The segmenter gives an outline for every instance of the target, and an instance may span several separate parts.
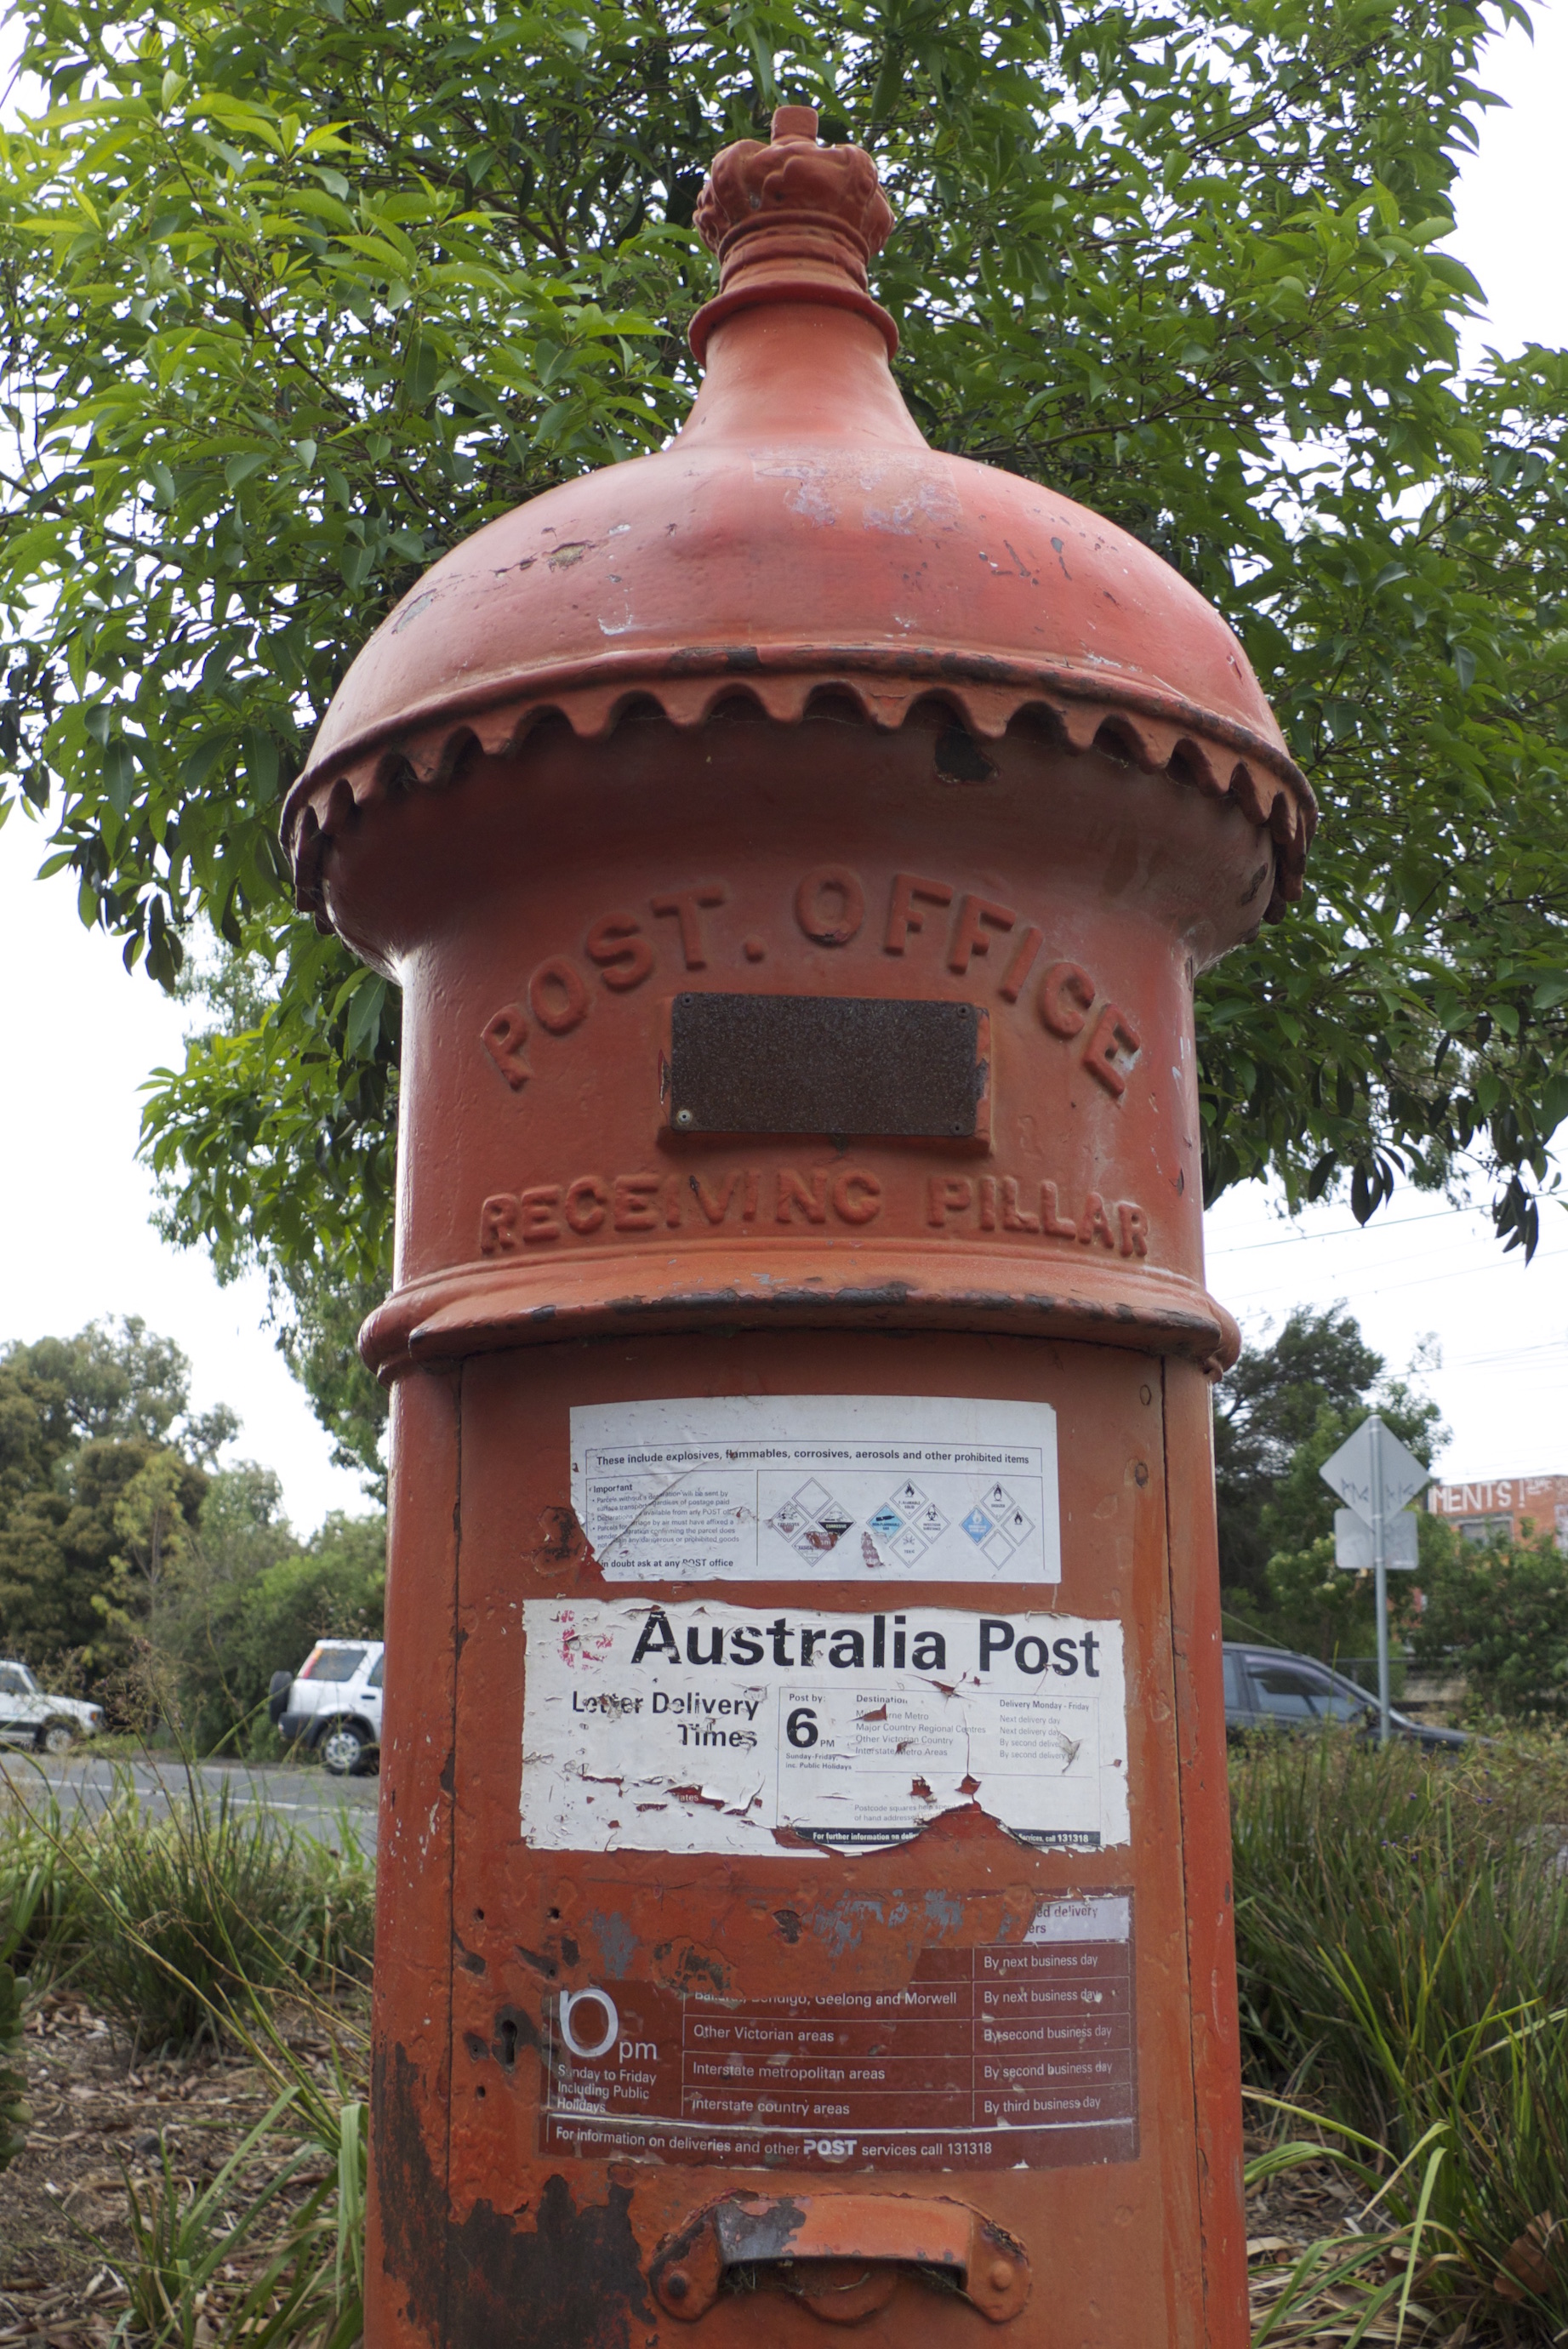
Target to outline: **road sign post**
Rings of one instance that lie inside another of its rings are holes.
[[[1341,1565],[1359,1565],[1363,1543],[1355,1539],[1356,1521],[1370,1531],[1370,1565],[1374,1572],[1380,1744],[1387,1744],[1391,1734],[1387,1578],[1389,1568],[1405,1568],[1416,1563],[1410,1553],[1413,1521],[1408,1535],[1399,1519],[1408,1501],[1430,1481],[1430,1472],[1387,1427],[1375,1411],[1322,1467],[1321,1475],[1347,1506],[1336,1515],[1336,1558]]]

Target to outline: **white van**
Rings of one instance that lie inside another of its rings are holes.
[[[330,1640],[318,1641],[296,1674],[280,1671],[272,1677],[269,1714],[285,1740],[319,1754],[323,1766],[335,1776],[364,1774],[378,1755],[381,1736],[384,1642],[368,1640]]]
[[[94,1735],[103,1728],[104,1716],[101,1707],[82,1701],[46,1694],[28,1667],[16,1661],[0,1660],[0,1742],[28,1744],[40,1753],[59,1756],[68,1752],[78,1738]]]

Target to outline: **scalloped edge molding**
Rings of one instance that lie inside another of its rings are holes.
[[[949,653],[928,657],[879,647],[851,651],[776,647],[726,647],[692,657],[669,656],[663,674],[651,674],[645,652],[603,674],[604,663],[562,670],[497,691],[493,684],[377,727],[302,774],[286,799],[280,831],[294,867],[296,905],[329,930],[323,871],[326,851],[382,802],[409,789],[441,791],[456,785],[474,755],[513,756],[539,722],[562,717],[582,740],[603,740],[625,718],[652,709],[683,730],[699,727],[725,703],[744,698],[776,724],[799,724],[822,696],[849,697],[868,724],[896,731],[920,704],[943,704],[977,738],[995,741],[1023,717],[1045,721],[1062,750],[1079,755],[1094,750],[1216,800],[1231,798],[1275,844],[1275,882],[1264,919],[1275,922],[1301,894],[1304,865],[1318,813],[1309,783],[1289,756],[1242,727],[1154,688],[1068,668],[1032,670],[1014,662]]]

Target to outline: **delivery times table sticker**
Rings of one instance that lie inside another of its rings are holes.
[[[667,2162],[878,2169],[1047,2168],[1129,2160],[1138,2152],[1130,1893],[1043,1903],[1023,1943],[925,1950],[906,1985],[757,1999],[701,1997],[632,1981],[563,1992],[552,2001],[541,2148],[603,2159],[618,2151]]]
[[[609,1581],[867,1579],[1002,1583],[1059,1581],[1060,1556],[1055,1411],[1044,1403],[928,1397],[765,1396],[673,1400],[573,1407],[571,1415],[573,1505],[597,1562]]]
[[[538,1849],[689,1852],[851,1851],[902,1844],[953,1808],[977,1807],[1030,1847],[1095,1851],[1130,1840],[1122,1629],[1114,1619],[919,1609],[844,1613],[792,1604],[769,1609],[645,1599],[528,1600],[521,1827]]]

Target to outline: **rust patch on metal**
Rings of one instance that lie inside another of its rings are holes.
[[[480,2200],[460,2222],[451,2217],[420,2128],[420,2106],[430,2105],[429,2093],[402,2046],[396,2046],[389,2065],[379,2053],[375,2066],[372,2121],[386,2272],[402,2296],[403,2315],[411,2325],[450,2349],[490,2349],[525,2327],[529,2349],[632,2349],[634,2320],[645,2326],[652,2318],[630,2220],[631,2188],[611,2183],[605,2203],[579,2205],[561,2174],[547,2177],[535,2210],[514,2218]]]
[[[586,1540],[573,1511],[569,1505],[552,1505],[540,1513],[540,1555],[554,1564],[591,1562]]]
[[[726,1996],[732,1991],[731,1969],[721,1959],[689,1943],[665,1942],[652,1951],[652,1973],[654,1981],[684,1992],[703,1992]]]

